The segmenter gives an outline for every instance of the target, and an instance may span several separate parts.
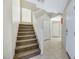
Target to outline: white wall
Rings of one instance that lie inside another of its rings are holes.
[[[11,6],[12,10],[12,21],[15,22],[19,22],[20,20],[20,0],[12,0],[12,8]]]
[[[17,36],[18,28],[20,21],[20,0],[12,0],[12,52],[13,56],[12,54],[13,57],[15,53],[16,42]]]
[[[4,25],[3,23],[4,27],[4,35],[3,39],[4,37],[3,44],[3,50],[4,56],[3,54],[3,59],[13,59],[15,49],[16,41],[17,32],[19,20],[20,20],[20,11],[19,4],[19,0],[4,0]]]
[[[74,3],[75,3],[74,0],[72,0],[67,9],[66,14],[67,12],[66,19],[66,31],[67,29],[66,36],[66,49],[69,54],[71,58],[72,59],[76,58],[75,57],[75,33],[74,35],[75,31],[75,16]]]
[[[45,27],[47,23],[46,22],[44,26],[44,21],[48,21],[49,19],[48,15],[46,13],[38,15],[38,14],[42,12],[35,12],[37,13],[33,13],[33,23],[35,31],[39,44],[39,46],[41,50],[41,54],[43,54],[43,50],[44,46],[43,48],[44,44],[44,40],[49,38],[49,33],[48,35],[49,29],[48,27],[50,26]],[[47,32],[43,31],[46,30],[47,30]],[[47,37],[46,38],[46,36],[47,36]]]
[[[50,38],[50,19],[47,14],[43,14],[45,15],[41,16],[40,20],[41,18],[41,22],[43,22],[42,26],[43,26],[44,39],[45,40],[51,39]]]
[[[35,14],[33,12],[33,24],[36,36],[39,44],[39,48],[41,49],[41,54],[43,54],[43,38],[44,40],[43,35],[43,31],[41,29],[41,25],[39,25],[40,23],[37,18]]]
[[[4,0],[4,11],[3,9],[4,13],[3,17],[4,15],[4,20],[3,27],[3,29],[4,27],[3,32],[4,30],[3,35],[4,33],[3,38],[4,38],[3,41],[3,59],[12,59],[13,55],[12,57],[12,16],[11,9],[12,11],[11,6],[12,8],[11,2],[13,1],[9,0]]]
[[[39,25],[41,31],[42,30],[43,31],[43,40],[47,40],[47,39],[50,39],[50,19],[47,14],[45,13],[40,16],[40,15],[38,15],[38,16],[36,15],[37,16],[38,24]],[[39,14],[39,13],[38,13]]]
[[[47,16],[43,23],[44,24],[43,27],[44,36],[44,40],[49,40],[50,38],[50,20]]]

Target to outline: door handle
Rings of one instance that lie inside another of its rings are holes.
[[[75,33],[74,31],[74,35],[75,37]]]

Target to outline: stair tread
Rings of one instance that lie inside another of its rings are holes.
[[[16,37],[25,37],[32,36],[36,36],[32,34],[27,34],[29,35],[20,35]]]
[[[27,32],[17,32],[20,33],[34,33],[34,31],[29,31]]]
[[[17,57],[21,57],[29,55],[39,51],[38,47],[37,49],[33,49],[28,51],[26,51],[16,54]]]
[[[18,46],[17,45],[16,50],[19,49],[29,47],[36,45],[38,45],[38,43],[34,43],[27,45]]]
[[[21,30],[34,30],[32,29],[18,29]]]
[[[35,39],[28,39],[26,40],[17,40],[17,42],[23,42],[28,41],[37,40]]]
[[[21,25],[32,25],[34,24],[30,24],[24,23],[26,24],[22,23],[18,24]]]
[[[20,27],[34,27],[30,25],[23,26],[25,25],[20,25]]]

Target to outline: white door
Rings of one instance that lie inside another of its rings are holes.
[[[70,2],[72,3],[70,4],[68,9],[67,10],[67,14],[66,27],[66,49],[71,58],[72,59],[76,58],[75,57],[75,15],[74,4],[73,6],[74,2]]]
[[[51,37],[54,38],[60,38],[61,36],[61,21],[52,21],[51,24]]]

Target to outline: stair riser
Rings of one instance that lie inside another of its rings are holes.
[[[19,29],[33,29],[33,27],[28,27],[30,26],[24,27],[26,26],[20,26]]]
[[[29,25],[23,24],[19,24],[19,26],[32,26],[34,25]]]
[[[36,41],[38,40],[34,40],[30,41],[22,42],[17,42],[16,44],[17,46],[26,45],[34,43],[38,42]]]
[[[19,53],[26,51],[30,51],[29,50],[40,48],[39,47],[38,45],[33,45],[35,46],[25,47],[27,48],[17,49],[15,52],[16,54]]]
[[[34,53],[26,56],[21,57],[17,57],[17,59],[28,59],[32,57],[40,54],[40,51],[38,51]]]
[[[30,29],[26,30],[18,30],[18,32],[23,32],[34,31],[33,29]]]
[[[34,29],[31,27],[21,27],[18,29]]]
[[[17,37],[17,40],[21,40],[30,39],[36,38],[36,36],[29,36],[27,37]]]
[[[19,37],[21,35],[35,35],[34,32],[31,32],[27,33],[18,33]]]

